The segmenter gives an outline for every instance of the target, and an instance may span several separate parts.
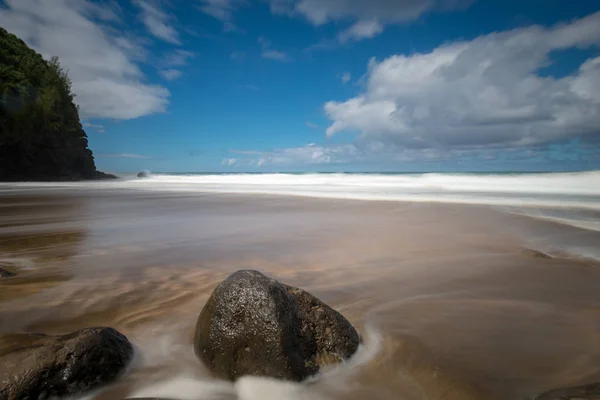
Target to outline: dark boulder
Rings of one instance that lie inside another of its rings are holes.
[[[73,396],[114,380],[123,372],[133,355],[133,347],[124,335],[111,328],[90,328],[61,336],[52,336],[41,334],[8,334],[0,335],[0,400],[41,400],[65,396]]]
[[[596,400],[600,399],[600,383],[596,383],[592,384],[564,389],[553,390],[538,396],[535,400]]]
[[[217,286],[201,312],[197,322],[194,341],[195,353],[215,375],[221,378],[233,380],[245,375],[265,376],[295,381],[301,381],[318,372],[321,366],[344,361],[354,354],[360,343],[359,335],[354,328],[342,315],[303,290],[285,285],[256,271],[242,270],[234,273]]]
[[[145,178],[149,177],[149,173],[146,171],[141,171],[143,172],[139,172],[137,175],[138,178]]]

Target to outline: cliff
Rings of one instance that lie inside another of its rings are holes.
[[[0,181],[39,181],[101,179],[115,177],[96,170],[92,151],[88,147],[87,136],[81,125],[77,107],[74,103],[70,79],[54,57],[48,62],[18,38],[0,27]]]

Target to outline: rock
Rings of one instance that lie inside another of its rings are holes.
[[[245,375],[265,376],[295,381],[301,381],[318,372],[321,366],[344,361],[354,354],[359,345],[360,338],[353,326],[340,314],[310,294],[300,289],[288,286],[268,277],[257,271],[243,270],[234,273],[217,286],[201,312],[197,322],[194,341],[195,353],[215,375],[221,378],[233,380]]]
[[[1,268],[0,269],[0,277],[9,277],[17,275],[15,273],[5,269]]]
[[[538,396],[535,400],[600,400],[600,383],[595,383],[593,384],[563,389],[553,390]]]
[[[108,180],[117,179],[119,178],[115,175],[107,173],[100,171],[96,171],[95,174],[94,179],[97,180]]]
[[[41,400],[65,396],[73,396],[114,380],[123,372],[133,355],[133,347],[124,335],[111,328],[98,328],[86,329],[62,336],[52,336],[41,334],[8,334],[0,335],[0,400]]]
[[[149,173],[146,171],[141,171],[143,172],[139,172],[137,175],[138,178],[145,178],[149,177]]]

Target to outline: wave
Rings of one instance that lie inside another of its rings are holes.
[[[364,340],[355,355],[347,362],[327,368],[319,374],[301,383],[289,382],[266,377],[246,376],[232,383],[205,377],[194,376],[194,371],[187,371],[165,380],[147,386],[137,390],[132,394],[130,398],[168,398],[182,400],[228,400],[232,399],[247,400],[330,400],[348,389],[348,381],[375,357],[381,348],[382,336],[379,330],[373,326],[367,324]],[[152,358],[151,354],[146,354],[146,358]],[[79,400],[88,400],[84,398]]]
[[[312,197],[369,200],[436,202],[560,208],[564,207],[600,210],[600,171],[564,173],[474,174],[431,173],[419,174],[347,174],[343,173],[325,174],[314,173],[298,174],[273,173],[257,174],[191,174],[183,175],[153,174],[143,179],[132,178],[115,181],[85,182],[0,184],[0,191],[31,189],[81,188],[92,189],[125,189],[158,191],[231,193],[307,196]]]

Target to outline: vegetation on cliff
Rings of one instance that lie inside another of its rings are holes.
[[[30,48],[21,40],[0,27],[0,180],[5,181],[34,180],[38,181],[95,179],[111,177],[96,170],[92,152],[88,147],[87,136],[81,125],[77,107],[74,103],[70,80],[56,58],[47,61],[39,54]]]

